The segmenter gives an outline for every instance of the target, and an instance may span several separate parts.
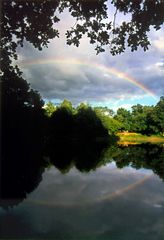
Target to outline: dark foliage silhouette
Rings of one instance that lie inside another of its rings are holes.
[[[16,74],[12,69],[6,70],[1,79],[2,88],[1,89],[2,98],[1,109],[2,112],[1,117],[1,138],[2,142],[1,147],[1,166],[0,197],[3,204],[11,205],[16,203],[25,198],[27,193],[31,192],[37,185],[41,179],[42,154],[41,150],[43,147],[43,127],[45,120],[42,108],[43,104],[43,101],[38,93],[30,88],[29,84],[21,77]]]
[[[150,169],[162,179],[164,180],[164,149],[162,145],[158,145],[152,144],[146,143],[148,144],[135,145],[137,146],[133,145],[127,147],[123,146],[120,146],[117,150],[117,155],[113,157],[113,158],[116,163],[117,167],[122,168],[127,166],[131,166],[136,169],[144,168],[146,169]]]
[[[87,147],[89,150],[92,145],[92,141],[97,141],[96,137],[101,137],[102,138],[99,144],[101,145],[102,139],[108,140],[109,138],[107,131],[103,126],[101,122],[93,111],[89,108],[74,114],[71,103],[66,100],[49,118],[45,113],[44,109],[42,107],[44,103],[39,93],[30,88],[29,84],[11,68],[5,71],[1,79],[2,89],[2,104],[1,108],[3,113],[1,117],[2,123],[1,127],[2,139],[1,179],[0,184],[0,204],[4,207],[12,206],[23,200],[27,194],[34,190],[35,188],[41,180],[42,174],[47,163],[45,160],[44,155],[48,155],[54,165],[60,169],[63,172],[67,171],[78,154],[82,152],[82,149],[78,150],[81,143],[82,147],[83,145],[82,140],[87,142]],[[93,151],[95,158],[90,159],[91,162],[88,168],[88,172],[92,167],[92,165],[97,165],[92,161],[96,161],[96,154],[99,154],[98,145]],[[79,167],[80,171],[83,167]],[[77,140],[77,145],[74,145]],[[83,126],[81,130],[81,125]],[[65,154],[63,155],[63,150]]]
[[[94,139],[102,137],[107,137],[108,139],[108,132],[103,125],[101,121],[94,111],[91,107],[83,106],[78,109],[78,113],[75,116],[75,129],[76,135],[83,139],[87,139],[89,138],[94,140]]]
[[[108,146],[108,144],[103,142],[102,143],[98,143],[87,140],[71,141],[71,139],[66,139],[68,140],[57,142],[55,144],[48,154],[49,160],[49,165],[53,165],[57,168],[63,173],[68,173],[72,167],[76,167],[79,171],[84,172],[89,172],[92,170],[94,170],[105,163],[102,157],[106,147]]]
[[[101,121],[93,110],[89,107],[83,104],[74,112],[69,102],[65,100],[57,110],[53,113],[49,119],[49,129],[48,133],[46,149],[46,153],[50,158],[50,162],[54,164],[62,172],[68,172],[70,168],[74,165],[81,171],[89,171],[97,166],[103,148],[108,145],[110,141],[113,142],[117,140],[113,138],[113,136],[108,136],[108,132],[103,125]]]
[[[153,1],[142,0],[138,1],[110,1],[111,7],[108,0],[48,0],[50,1],[43,0],[37,1],[33,0],[29,1],[17,0],[10,1],[2,0],[1,5],[1,42],[0,49],[1,53],[2,71],[11,64],[12,58],[17,58],[16,50],[18,45],[23,47],[24,41],[28,41],[36,48],[40,50],[44,47],[48,45],[49,41],[54,38],[59,36],[56,24],[59,21],[60,13],[67,9],[76,22],[72,28],[67,30],[66,34],[67,40],[67,44],[72,45],[79,46],[82,36],[85,35],[89,38],[91,44],[95,44],[95,49],[97,53],[105,51],[105,46],[107,46],[112,55],[118,54],[124,52],[126,47],[128,47],[133,51],[137,50],[139,46],[145,50],[147,50],[150,43],[148,37],[148,33],[151,27],[159,30],[164,20],[163,12],[164,10],[164,4],[163,0]],[[125,20],[118,27],[116,18],[119,13],[127,14],[131,17],[129,21]],[[111,20],[107,19],[113,11],[109,9],[115,8],[115,13]]]
[[[12,65],[14,59],[17,59],[17,46],[23,46],[25,41],[30,42],[36,48],[40,50],[44,47],[48,46],[49,41],[59,35],[55,25],[59,20],[55,13],[57,9],[61,14],[66,8],[77,21],[72,29],[66,32],[67,44],[72,45],[79,46],[80,40],[85,33],[89,39],[91,44],[95,44],[95,48],[97,53],[104,51],[105,46],[110,47],[110,51],[113,55],[124,52],[126,44],[132,51],[137,50],[139,46],[147,50],[149,43],[147,35],[152,25],[157,31],[163,23],[163,1],[111,1],[116,10],[113,21],[105,23],[103,22],[107,17],[107,1],[103,0],[86,1],[73,0],[49,0],[32,1],[15,0],[11,1],[3,0],[1,3],[1,41],[0,45],[1,77],[1,133],[2,137],[0,193],[0,204],[5,207],[14,205],[26,198],[27,193],[31,192],[39,183],[46,164],[43,156],[46,155],[50,157],[50,162],[52,163],[63,172],[67,172],[73,164],[81,171],[89,171],[101,165],[101,157],[104,147],[110,139],[107,131],[100,120],[95,113],[90,107],[80,107],[75,114],[70,104],[65,101],[63,105],[54,112],[49,119],[45,114],[42,108],[44,103],[40,95],[37,91],[33,90],[23,77],[18,67]],[[132,17],[130,22],[124,22],[119,27],[115,25],[117,12],[129,13]],[[161,168],[162,164],[161,150],[154,152],[160,156],[154,171],[158,174],[163,177]],[[158,126],[163,132],[163,118],[158,117]],[[156,113],[163,108],[163,99],[156,107]],[[154,167],[153,162],[145,167]],[[111,139],[114,139],[112,134]]]

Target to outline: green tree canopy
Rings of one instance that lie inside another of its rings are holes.
[[[156,122],[159,129],[162,134],[164,134],[164,96],[161,96],[160,100],[155,107]]]
[[[72,113],[73,112],[73,108],[72,103],[68,100],[64,99],[60,106],[62,108],[68,109],[66,110],[69,111]]]
[[[147,125],[146,121],[146,117],[147,115],[145,111],[144,112],[144,107],[142,105],[138,104],[133,106],[132,107],[132,131],[136,132],[140,132],[142,133],[146,132]]]
[[[50,100],[44,107],[45,111],[46,111],[46,115],[50,117],[53,113],[54,111],[55,113],[56,107]]]
[[[102,123],[106,129],[107,129],[109,133],[115,133],[119,131],[123,127],[123,123],[118,121],[117,120],[113,118],[114,112],[112,109],[108,109],[107,107],[95,107],[94,110],[99,118],[100,118]]]
[[[131,129],[131,115],[130,111],[127,111],[129,110],[123,108],[119,108],[117,111],[116,116],[115,114],[114,119],[123,124],[122,129],[123,130],[130,131]]]

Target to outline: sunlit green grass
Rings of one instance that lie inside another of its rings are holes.
[[[152,135],[150,136],[144,135],[137,133],[131,133],[125,132],[123,133],[118,133],[117,136],[119,136],[120,140],[119,139],[119,143],[129,143],[134,144],[147,142],[156,143],[164,143],[164,136],[156,135]]]

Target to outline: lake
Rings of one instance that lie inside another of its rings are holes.
[[[12,182],[7,182],[6,186],[11,190],[7,192],[7,196],[18,193],[12,199],[6,198],[1,201],[0,214],[0,238],[25,239],[90,240],[164,240],[164,149],[162,145],[141,144],[143,145],[125,146],[112,146],[102,150],[98,153],[96,149],[91,148],[92,152],[85,149],[79,156],[70,157],[69,151],[61,151],[65,158],[68,153],[68,161],[64,161],[63,166],[56,160],[48,162],[45,167],[41,166],[38,171],[35,170],[36,177],[34,177],[34,173],[29,166],[22,170],[24,174],[17,178],[19,171],[17,171],[17,176],[12,176],[14,180]],[[92,163],[87,163],[90,157]],[[27,182],[33,185],[28,187]],[[61,163],[64,158],[60,158]],[[33,173],[32,181],[30,177]],[[94,155],[97,154],[98,158]]]

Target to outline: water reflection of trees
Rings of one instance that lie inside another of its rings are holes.
[[[161,145],[151,144],[147,143],[147,144],[136,145],[126,146],[119,146],[115,155],[113,158],[116,163],[117,168],[123,168],[127,166],[130,166],[136,169],[144,168],[146,169],[150,169],[162,179],[164,180],[164,147]]]
[[[9,150],[6,149],[5,153],[5,157],[3,157],[1,167],[2,167],[1,176],[0,206],[7,208],[16,205],[26,198],[28,194],[34,190],[38,185],[42,179],[42,175],[47,165],[53,166],[53,165],[63,173],[67,173],[74,165],[80,172],[88,172],[96,169],[100,164],[101,166],[103,160],[102,155],[105,145],[103,144],[92,142],[85,142],[77,141],[76,143],[70,139],[66,139],[62,141],[56,142],[56,143],[49,153],[49,155],[45,157],[41,147],[37,148],[34,144],[35,148],[30,145],[35,143],[31,140],[30,144],[22,141],[22,138],[14,138],[12,134],[11,137],[7,142],[11,144],[5,147]],[[47,158],[49,160],[47,163]],[[12,143],[10,142],[15,141]]]
[[[72,167],[76,167],[80,172],[88,172],[96,169],[113,161],[115,161],[117,167],[122,168],[130,166],[136,169],[144,168],[145,169],[150,169],[162,179],[164,180],[164,149],[162,145],[144,144],[140,145],[122,146],[112,145],[107,147],[103,144],[98,144],[95,142],[79,141],[75,142],[67,139],[66,141],[56,143],[50,154],[46,157],[43,157],[43,152],[33,151],[32,153],[28,148],[28,153],[24,154],[24,149],[19,151],[11,146],[6,157],[7,161],[2,162],[1,198],[0,204],[5,207],[17,204],[26,198],[27,194],[34,190],[42,179],[42,174],[46,166],[54,166],[62,172],[60,173],[68,173]],[[19,145],[21,147],[20,142]]]
[[[94,170],[103,164],[105,164],[103,157],[103,154],[105,150],[106,145],[97,143],[96,142],[78,141],[76,142],[66,141],[61,144],[56,143],[56,145],[53,150],[49,156],[50,157],[50,161],[49,163],[53,165],[57,168],[63,173],[67,173],[72,167],[76,167],[79,171],[84,172],[88,172],[92,170]]]
[[[117,168],[123,168],[129,166],[136,169],[140,169],[142,168],[146,169],[150,169],[161,178],[164,180],[164,149],[162,145],[151,144],[147,144],[124,146],[111,145],[107,147],[99,144],[86,142],[81,142],[74,144],[66,142],[62,149],[59,145],[54,148],[54,155],[50,155],[50,163],[54,165],[63,173],[69,172],[69,171],[74,165],[80,172],[88,172],[113,161],[115,161]]]
[[[0,200],[0,204],[4,207],[12,206],[17,204],[27,197],[27,194],[33,191],[37,187],[39,183],[42,179],[42,174],[44,170],[44,163],[40,151],[28,148],[25,149],[25,145],[19,142],[11,137],[11,141],[15,141],[15,144],[11,144],[11,146],[8,146],[8,152],[6,151],[5,159],[3,158],[1,163],[1,167]]]
[[[23,46],[25,40],[40,50],[48,44],[49,40],[58,36],[58,32],[54,27],[54,23],[58,23],[58,18],[53,15],[59,5],[62,12],[66,7],[70,10],[70,14],[78,20],[84,20],[83,26],[76,24],[75,28],[67,32],[67,43],[78,46],[81,36],[89,31],[88,36],[92,43],[97,44],[96,51],[99,52],[103,51],[103,46],[113,44],[113,48],[110,48],[112,54],[117,54],[124,51],[125,43],[126,38],[122,38],[126,31],[130,39],[129,46],[132,50],[136,50],[140,44],[145,50],[149,44],[147,40],[147,33],[149,30],[149,26],[153,25],[158,30],[163,22],[162,14],[162,3],[157,2],[153,4],[143,0],[142,6],[134,4],[130,1],[124,5],[119,3],[119,1],[113,2],[114,7],[119,11],[125,13],[130,12],[133,16],[135,21],[125,24],[123,28],[111,29],[112,22],[104,25],[98,23],[106,19],[107,9],[105,1],[90,1],[89,6],[87,1],[70,1],[65,5],[66,1],[20,1],[14,0],[12,1],[2,1],[1,32],[0,58],[1,62],[1,106],[2,116],[1,120],[2,124],[1,130],[2,136],[2,154],[0,188],[0,204],[5,206],[16,204],[27,196],[27,194],[34,190],[41,180],[42,173],[46,163],[43,158],[46,139],[50,140],[46,154],[50,160],[50,164],[53,164],[63,173],[67,172],[74,166],[81,171],[89,172],[104,164],[114,158],[118,166],[128,163],[126,152],[131,150],[121,148],[111,147],[104,152],[105,144],[99,144],[93,141],[97,136],[101,137],[107,135],[100,122],[89,108],[85,110],[82,107],[75,119],[73,119],[71,114],[64,109],[60,109],[52,119],[54,132],[51,137],[47,132],[49,121],[45,119],[42,107],[43,102],[38,92],[34,91],[23,78],[18,67],[12,65],[14,59],[17,60],[17,46]],[[158,154],[161,150],[154,150],[154,156],[150,147],[149,151],[141,150],[136,151],[137,157],[131,157],[134,167],[138,167],[154,168],[156,173],[163,177],[162,159],[162,155]],[[143,160],[142,165],[140,157],[141,154],[146,157],[148,153],[148,160]],[[116,38],[110,39],[112,29]],[[138,11],[138,7],[142,7],[144,11]],[[128,28],[136,22],[136,27]],[[138,159],[139,163],[133,163],[134,159]],[[70,135],[74,132],[73,138],[70,139]],[[140,35],[140,38],[135,38],[136,35]],[[60,135],[62,142],[58,141]],[[76,141],[79,136],[81,140]],[[130,156],[135,154],[129,152]],[[71,34],[76,34],[73,38]],[[91,141],[86,141],[89,137]],[[161,156],[158,161],[158,155]],[[151,22],[150,19],[150,11],[151,13]],[[74,125],[78,126],[73,129]],[[123,159],[121,163],[118,162]]]
[[[58,108],[51,118],[45,115],[44,109],[42,108],[43,102],[38,92],[34,91],[26,81],[20,75],[19,78],[13,69],[6,70],[1,79],[1,90],[2,102],[1,106],[2,114],[1,119],[2,147],[1,158],[0,195],[0,204],[4,206],[11,206],[18,203],[24,199],[28,193],[34,190],[40,181],[46,162],[44,156],[50,157],[52,163],[58,167],[62,172],[67,172],[72,165],[73,159],[80,159],[76,155],[81,156],[84,148],[83,141],[88,151],[84,151],[86,156],[89,151],[94,153],[93,158],[90,156],[90,161],[86,160],[87,164],[91,162],[98,161],[97,157],[104,146],[102,143],[103,141],[108,142],[109,138],[108,131],[105,129],[100,120],[91,108],[81,109],[75,114],[66,106],[62,106]],[[98,147],[92,147],[92,142],[96,141],[101,138],[101,143],[93,143]],[[78,164],[80,170],[84,168]],[[87,168],[92,169],[92,163],[90,167]],[[87,144],[85,141],[87,138]],[[78,151],[74,149],[79,149]]]

